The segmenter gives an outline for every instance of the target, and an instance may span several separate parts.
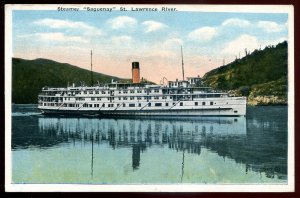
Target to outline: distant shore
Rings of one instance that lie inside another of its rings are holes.
[[[250,105],[254,106],[261,105],[265,106],[268,105],[288,105],[287,98],[275,96],[273,95],[271,96],[260,96],[252,97],[248,97],[247,104]]]

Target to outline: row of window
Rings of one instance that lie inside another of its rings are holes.
[[[211,100],[209,104],[211,105],[215,105],[214,104]],[[198,106],[198,102],[195,102],[195,106]],[[202,105],[206,105],[206,102],[202,102]],[[183,104],[180,104],[181,107]],[[215,102],[215,104],[216,104],[216,103]]]
[[[127,94],[128,92],[131,93],[147,93],[147,90],[142,90],[144,91],[140,90],[129,90],[131,91],[125,90],[121,91],[121,90],[117,93],[121,94],[122,93]],[[150,92],[155,93],[159,93],[159,89],[155,89],[153,90],[149,90],[149,93],[152,93]]]
[[[75,104],[71,103],[69,104],[64,104],[61,106],[66,107],[80,107],[80,104]],[[100,107],[100,105],[101,104],[85,104],[87,103],[83,104],[83,107]],[[42,105],[47,106],[60,106],[60,104],[56,103],[45,103]],[[107,104],[103,103],[101,106],[102,107],[114,107],[114,104]],[[137,105],[134,103],[130,103],[129,102],[128,107],[134,107]],[[154,106],[163,106],[163,103],[158,103],[154,103]],[[117,104],[117,107],[121,106],[126,107],[126,104],[124,103],[122,104]],[[210,101],[209,104],[210,105],[214,105],[214,102]],[[185,104],[182,102],[180,102],[179,105],[182,106]],[[197,102],[195,102],[194,105],[197,106],[200,104]],[[153,105],[153,103],[148,103],[148,105],[149,107]],[[206,102],[202,102],[202,104],[203,106],[207,104]],[[141,107],[141,103],[138,103],[137,107]],[[172,103],[170,103],[174,106],[177,104],[174,102]],[[169,106],[169,104],[169,103],[168,103],[164,103],[166,105],[164,106]]]
[[[53,92],[45,91],[44,90],[43,95],[48,95],[63,94],[61,95],[67,94],[69,96],[77,94],[107,94],[114,93],[114,90],[106,91],[95,91],[92,90],[88,91],[77,91],[65,92],[67,91],[59,92]],[[124,93],[124,94],[131,93],[147,93],[147,90],[121,90],[118,91],[119,94]],[[158,93],[161,91],[158,89],[148,90],[149,93]]]
[[[151,101],[152,97],[157,100],[160,99],[166,99],[169,97],[165,96],[160,97],[158,96],[150,96],[138,97],[140,96],[136,97],[133,96],[129,97],[118,97],[118,100],[128,100],[128,98],[131,100],[142,100],[144,98],[145,100],[150,99]],[[91,101],[100,101],[104,98],[98,97],[91,97]],[[80,97],[76,97],[75,100],[78,101],[86,101],[84,100],[88,98]],[[114,100],[114,97],[107,97],[107,100]],[[70,101],[70,98],[65,97],[65,101],[66,100]],[[170,96],[169,99],[171,99],[174,97]]]
[[[113,100],[116,98],[119,100],[140,100],[144,99],[145,100],[150,100],[153,98],[154,100],[163,99],[173,99],[174,96],[136,96],[131,96],[129,97],[107,97],[107,100]],[[57,100],[57,99],[62,100],[62,97],[54,98],[41,97],[38,99],[45,101],[50,101],[54,99]],[[91,101],[100,101],[105,98],[103,97],[90,97]],[[182,100],[186,99],[190,99],[192,97],[189,95],[187,96],[177,96],[178,99]],[[81,97],[75,97],[75,100],[78,101],[84,101],[89,98]],[[195,95],[194,98],[206,98],[207,96],[208,95]],[[69,97],[64,97],[64,100],[66,100],[70,101],[72,99]],[[220,94],[215,96],[214,95],[208,96],[210,97],[220,97]]]

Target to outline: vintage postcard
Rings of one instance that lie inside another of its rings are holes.
[[[294,16],[293,6],[282,5],[106,5],[20,5],[5,5],[5,108],[6,113],[5,138],[5,190],[9,192],[211,192],[291,192],[295,191],[294,150]]]

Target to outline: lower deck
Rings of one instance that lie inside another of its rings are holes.
[[[61,109],[60,110],[56,109],[47,109],[39,108],[45,114],[53,114],[76,115],[99,116],[246,116],[246,110],[241,106],[238,108],[223,107],[213,108],[190,109],[167,109],[138,110],[91,110]]]

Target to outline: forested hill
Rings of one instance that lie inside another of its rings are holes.
[[[287,78],[288,64],[287,41],[280,43],[276,46],[269,46],[262,50],[256,50],[241,59],[237,59],[231,63],[213,70],[204,75],[203,80],[205,84],[216,89],[230,91],[238,95],[243,95],[248,96],[248,102],[255,104],[287,104]]]
[[[69,64],[56,62],[51,60],[45,59],[26,60],[18,58],[12,58],[12,102],[19,104],[33,103],[37,103],[37,98],[38,94],[44,86],[55,87],[65,87],[69,84],[76,83],[76,85],[80,85],[80,82],[84,82],[89,86],[91,82],[91,76],[90,71]],[[102,74],[100,73],[93,72],[93,76],[94,82],[110,82],[111,79],[120,80],[119,78]]]

